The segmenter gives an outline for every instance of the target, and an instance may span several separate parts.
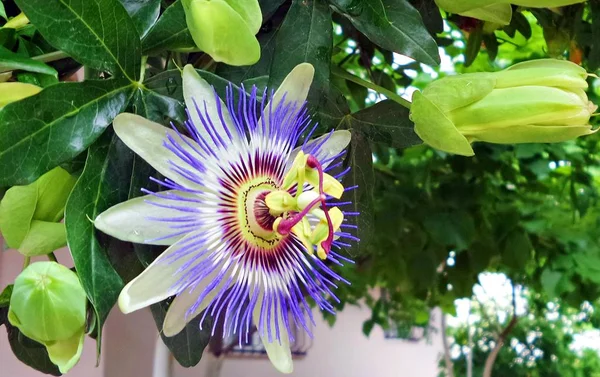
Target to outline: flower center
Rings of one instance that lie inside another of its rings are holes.
[[[280,238],[273,230],[273,224],[275,217],[270,214],[265,202],[265,198],[268,193],[276,189],[275,183],[268,177],[257,178],[245,184],[241,187],[237,205],[238,209],[238,217],[243,237],[247,241],[252,244],[264,249],[271,249],[278,245]]]
[[[314,156],[306,155],[300,150],[290,170],[284,179],[283,187],[266,195],[265,202],[270,214],[276,217],[271,226],[278,236],[285,237],[292,233],[301,240],[310,254],[314,254],[315,248],[320,259],[326,259],[334,239],[334,232],[338,230],[343,220],[343,213],[336,207],[328,209],[326,202],[327,195],[340,199],[344,190],[343,186],[334,178],[324,173],[322,166]],[[305,185],[313,188],[305,191]],[[295,189],[295,196],[291,195]]]
[[[311,255],[316,251],[319,258],[326,259],[334,240],[334,234],[339,228],[343,220],[343,213],[336,207],[328,208],[326,201],[328,195],[339,199],[344,191],[343,186],[334,178],[325,173],[317,159],[313,156],[299,152],[282,185],[278,188],[273,180],[267,177],[257,178],[241,186],[238,198],[238,215],[245,240],[254,245],[266,250],[274,249],[282,239],[293,233],[304,245]]]

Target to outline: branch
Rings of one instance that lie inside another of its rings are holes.
[[[446,314],[442,312],[441,326],[442,338],[443,344],[446,374],[447,377],[454,377],[453,364],[450,356],[450,352],[449,347],[446,331],[447,326],[446,323]]]
[[[482,377],[492,377],[492,369],[496,359],[508,336],[518,322],[518,318],[516,312],[516,298],[515,287],[512,283],[512,295],[513,315],[511,320],[507,326],[500,334],[497,340],[496,346],[494,348],[488,356],[486,360],[484,369]]]

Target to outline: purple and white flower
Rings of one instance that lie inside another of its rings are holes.
[[[182,131],[164,127],[133,114],[121,114],[114,121],[114,130],[121,140],[165,177],[160,183],[165,190],[127,201],[110,208],[95,219],[95,226],[103,232],[125,241],[170,246],[148,268],[125,287],[119,296],[119,307],[125,314],[175,296],[164,321],[163,331],[166,336],[176,335],[196,316],[221,318],[225,335],[235,334],[241,340],[247,337],[254,322],[274,367],[288,374],[293,370],[290,348],[291,324],[304,328],[310,334],[309,321],[314,322],[306,297],[310,297],[323,310],[334,312],[328,299],[335,298],[334,290],[339,281],[348,283],[330,268],[332,263],[339,264],[348,260],[334,251],[357,239],[348,232],[356,227],[345,223],[344,217],[357,215],[339,208],[350,203],[338,201],[346,190],[338,180],[345,172],[332,176],[327,174],[341,165],[341,158],[350,140],[350,131],[340,130],[309,140],[316,127],[311,122],[304,103],[315,71],[309,63],[296,66],[273,95],[262,94],[262,106],[258,101],[257,87],[253,87],[249,95],[241,88],[237,94],[230,85],[224,103],[190,65],[183,69],[183,90],[189,118]]]

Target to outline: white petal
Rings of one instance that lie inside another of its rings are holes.
[[[294,68],[286,77],[275,93],[272,99],[272,108],[275,109],[282,100],[285,94],[285,104],[295,102],[300,106],[305,102],[314,76],[314,67],[308,63],[301,63]],[[265,111],[269,111],[271,104],[267,103],[265,107]]]
[[[191,234],[171,246],[164,252],[138,276],[125,286],[121,292],[118,299],[118,304],[121,311],[126,314],[140,309],[163,300],[178,293],[177,284],[181,276],[186,271],[176,272],[195,255],[190,253],[180,258],[167,259],[172,255],[179,250],[186,240],[187,240],[195,235]]]
[[[205,289],[217,276],[221,272],[221,268],[216,268],[215,271],[203,279],[193,291],[187,289],[180,293],[172,302],[168,310],[163,323],[163,334],[168,337],[176,335],[184,329],[187,323],[191,321],[205,309],[217,295],[221,290],[229,278],[227,271],[219,284],[206,295],[199,306],[191,315],[187,315],[188,310],[196,303],[199,297],[203,293]]]
[[[351,140],[351,133],[347,130],[340,130],[338,131],[334,131],[331,135],[328,133],[308,142],[304,148],[300,147],[293,150],[288,161],[288,168],[290,167],[299,151],[302,150],[306,153],[311,152],[312,147],[320,145],[324,139],[328,140],[319,148],[319,152],[315,157],[322,162],[335,156],[336,156],[346,149]],[[323,168],[327,166],[333,161],[329,161],[323,164]]]
[[[119,137],[126,145],[147,162],[155,169],[164,176],[184,186],[192,188],[198,188],[198,185],[191,182],[181,176],[172,170],[172,166],[168,161],[187,167],[186,163],[162,145],[167,140],[166,136],[170,135],[184,147],[187,152],[194,156],[200,156],[194,150],[181,140],[181,136],[192,145],[197,145],[194,141],[182,135],[180,136],[173,130],[134,114],[126,113],[121,113],[113,120],[113,126],[116,133]]]
[[[166,205],[174,205],[174,201],[156,197],[152,195],[145,195],[147,196],[138,197],[116,205],[101,213],[94,221],[95,227],[103,232],[121,240],[138,243],[161,245],[170,245],[183,237],[181,236],[176,236],[164,239],[153,241],[155,239],[165,237],[178,232],[178,231],[169,227],[169,223],[165,221],[158,221],[157,218],[175,218],[187,215],[186,213],[173,209],[160,207],[149,202]],[[162,194],[167,195],[171,193],[181,196],[190,196],[190,194],[173,190],[162,192]]]
[[[268,328],[266,323],[263,324],[264,334],[260,334],[260,316],[262,300],[262,294],[257,303],[253,313],[253,320],[259,331],[258,331],[269,358],[274,367],[280,372],[283,373],[288,374],[293,372],[293,364],[287,329],[284,324],[281,317],[281,311],[278,311],[277,316],[279,322],[280,338],[281,343],[275,338],[274,313],[271,313],[272,322],[267,325],[271,326],[272,342],[269,342],[268,332]],[[268,316],[264,315],[264,321],[266,322]]]
[[[204,140],[208,143],[210,147],[216,148],[216,145],[210,135],[206,130],[197,111],[197,107],[204,113],[204,105],[211,121],[219,135],[227,143],[231,142],[224,127],[227,127],[232,137],[237,141],[238,135],[234,123],[223,101],[216,96],[213,87],[199,75],[192,65],[186,65],[183,70],[183,89],[185,104],[192,120],[198,131]],[[221,112],[225,124],[222,124],[218,111],[217,100],[219,101],[221,108]]]

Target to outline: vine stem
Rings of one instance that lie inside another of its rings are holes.
[[[388,98],[396,102],[406,108],[410,109],[412,103],[401,96],[391,91],[380,86],[365,80],[350,73],[343,69],[336,66],[332,66],[331,73],[339,77],[355,83],[356,84],[375,91],[386,96]]]
[[[31,257],[27,256],[24,259],[22,270],[25,270],[29,265],[31,261]]]

